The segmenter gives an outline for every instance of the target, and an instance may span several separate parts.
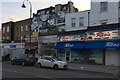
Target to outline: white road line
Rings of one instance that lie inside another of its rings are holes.
[[[2,68],[3,71],[14,72],[19,72],[14,70],[3,69]]]
[[[48,77],[42,76],[34,74],[33,76],[34,76],[42,78],[50,78]]]

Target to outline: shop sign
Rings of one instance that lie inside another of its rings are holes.
[[[40,37],[40,42],[44,43],[57,42],[57,35],[52,35],[54,36],[46,36]]]
[[[65,46],[66,48],[70,48],[74,46],[74,44],[66,43]]]
[[[26,42],[25,45],[25,49],[30,49],[28,48],[35,49],[37,46],[38,48],[38,42]]]
[[[107,42],[106,45],[106,47],[120,47],[120,43],[118,42]]]
[[[34,37],[38,37],[39,36],[39,32],[33,32],[32,35]]]
[[[15,44],[11,44],[10,47],[11,49],[15,49],[16,47],[16,45]]]
[[[120,38],[120,30],[114,30],[110,31],[106,31],[94,32],[87,32],[87,40],[103,40],[112,39],[116,39]]]
[[[71,41],[84,41],[85,36],[83,35],[85,34],[80,34],[78,35],[70,35],[58,36],[58,42]]]

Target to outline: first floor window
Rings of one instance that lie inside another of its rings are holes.
[[[79,26],[84,26],[84,17],[80,17],[79,20]]]
[[[75,27],[76,25],[76,18],[72,18],[71,21],[71,27]]]

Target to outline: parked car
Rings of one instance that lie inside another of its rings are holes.
[[[13,65],[17,64],[25,66],[26,65],[35,65],[36,61],[36,58],[34,57],[27,57],[29,56],[25,54],[22,54],[18,55],[18,56],[11,59],[11,64]]]
[[[51,56],[40,56],[40,58],[39,58],[37,63],[39,66],[40,67],[50,67],[56,69],[68,69],[68,63],[64,61],[61,60],[61,59]]]

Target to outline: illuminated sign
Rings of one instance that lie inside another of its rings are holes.
[[[101,40],[114,39],[119,39],[120,37],[120,30],[110,30],[112,31],[108,31],[94,32],[87,32],[87,40]]]
[[[119,47],[120,45],[120,43],[118,42],[107,42],[106,45],[106,47]]]
[[[68,35],[62,36],[58,36],[58,42],[71,41],[84,41],[85,37],[85,35],[83,34],[79,34],[81,35]]]
[[[66,43],[65,45],[66,49],[68,46],[69,48],[74,46],[74,44]]]

